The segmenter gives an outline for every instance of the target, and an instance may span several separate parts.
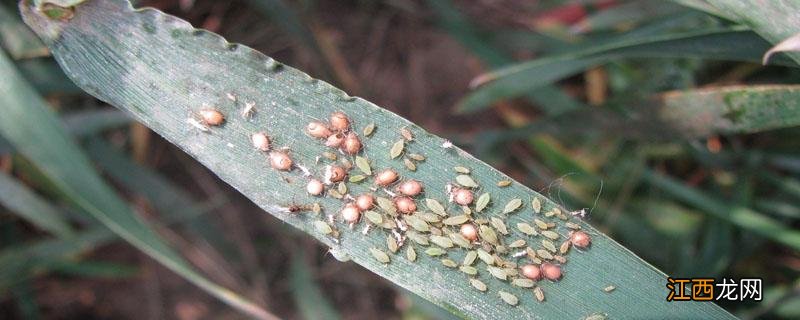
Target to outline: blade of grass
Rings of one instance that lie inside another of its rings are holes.
[[[37,165],[70,199],[74,204],[89,213],[130,243],[164,265],[221,300],[255,317],[266,319],[273,316],[243,298],[211,282],[193,270],[181,257],[165,244],[157,234],[134,214],[127,205],[104,183],[75,143],[65,133],[62,125],[47,108],[46,104],[16,71],[8,58],[4,55],[0,55],[0,71],[7,79],[0,84],[0,106],[6,114],[0,118],[0,133],[12,143],[18,151]]]
[[[534,302],[530,292],[481,275],[493,290],[485,294],[472,290],[462,273],[443,268],[440,261],[421,256],[415,264],[393,254],[389,264],[380,263],[371,256],[369,248],[386,244],[386,233],[375,230],[365,235],[335,223],[341,237],[336,241],[313,227],[316,217],[311,213],[293,214],[287,207],[293,204],[307,205],[318,202],[327,213],[335,213],[343,203],[330,197],[312,197],[306,194],[301,171],[281,172],[270,169],[263,154],[253,149],[247,136],[266,127],[277,148],[288,145],[294,162],[318,173],[322,166],[314,161],[325,148],[305,135],[302,130],[310,120],[326,118],[333,111],[346,112],[357,129],[374,122],[379,128],[366,141],[363,153],[375,168],[396,168],[406,178],[417,178],[428,186],[443,186],[426,189],[426,196],[445,200],[444,186],[453,180],[452,166],[461,165],[471,168],[473,177],[482,182],[483,190],[497,195],[498,202],[516,197],[541,197],[545,210],[556,207],[553,202],[518,184],[501,189],[494,184],[505,176],[456,147],[442,149],[444,141],[402,118],[361,99],[349,97],[339,90],[243,46],[230,44],[217,35],[193,28],[186,22],[152,9],[134,11],[127,1],[94,1],[79,4],[73,18],[66,22],[49,20],[30,7],[23,6],[23,16],[51,48],[57,60],[80,86],[101,99],[131,112],[147,126],[182,148],[261,207],[287,223],[302,230],[372,271],[455,313],[476,318],[502,319],[537,316],[579,318],[600,310],[613,316],[646,317],[656,316],[726,318],[732,317],[714,304],[684,304],[680,309],[665,301],[662,293],[667,277],[588,225],[582,227],[594,235],[592,249],[569,259],[569,275],[556,284],[540,283],[548,295],[546,304]],[[415,132],[415,140],[406,147],[427,156],[425,163],[412,173],[383,153],[397,138],[402,127]],[[229,117],[226,123],[205,133],[185,121],[204,104],[213,105]],[[246,121],[239,117],[240,107],[224,97],[232,91],[242,100],[254,102],[262,116]],[[510,307],[496,296],[499,288],[519,294],[523,299],[518,307]],[[529,220],[533,213],[526,208],[506,218],[510,224]],[[602,291],[608,280],[625,289],[609,294]],[[352,183],[347,188],[354,194],[369,191],[369,186]],[[451,252],[452,258],[459,259],[462,252]],[[600,263],[609,267],[597,270]]]
[[[60,212],[49,203],[37,195],[25,185],[5,173],[0,172],[0,203],[5,207],[39,228],[52,234],[62,238],[68,238],[74,236],[74,231]]]
[[[795,250],[800,250],[800,232],[792,229],[769,217],[745,207],[731,206],[722,201],[707,196],[698,191],[679,182],[674,179],[647,169],[642,176],[648,183],[678,199],[698,208],[722,220],[759,235],[785,245]]]
[[[129,278],[135,276],[139,270],[137,267],[129,265],[112,262],[100,261],[82,261],[54,260],[48,267],[57,273],[65,275],[91,278],[116,279]]]
[[[466,96],[459,104],[459,111],[464,112],[472,112],[484,109],[497,100],[519,96],[536,88],[564,78],[588,67],[617,59],[635,57],[664,58],[701,58],[708,59],[759,62],[763,53],[769,48],[770,44],[751,31],[736,28],[723,30],[709,30],[686,32],[626,40],[625,39],[576,52],[542,58],[509,66],[483,75],[473,81],[481,86]],[[784,59],[782,65],[792,65]]]
[[[303,256],[302,252],[295,252],[292,262],[289,276],[294,302],[301,314],[302,318],[309,320],[321,319],[330,320],[340,319],[339,314],[326,297],[318,285],[312,277],[311,271],[308,265],[301,257]]]
[[[5,48],[11,57],[16,60],[45,56],[49,55],[49,50],[33,32],[20,20],[18,15],[14,11],[9,9],[6,5],[0,4],[0,45]]]

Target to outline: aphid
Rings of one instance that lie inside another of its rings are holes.
[[[525,278],[517,278],[512,281],[512,285],[519,287],[525,288],[529,288],[533,287],[535,283],[533,280]]]
[[[522,239],[518,239],[509,244],[509,247],[512,248],[521,248],[525,246],[526,245],[526,241]]]
[[[505,281],[507,280],[508,276],[508,274],[503,269],[496,267],[489,265],[491,266],[487,266],[487,269],[491,275],[498,279]]]
[[[537,281],[541,279],[542,277],[542,272],[539,266],[528,264],[529,265],[525,265],[521,268],[521,272],[523,276],[531,280]]]
[[[527,235],[537,235],[538,233],[532,226],[527,223],[517,223],[517,229],[523,233]]]
[[[371,136],[375,129],[375,124],[373,123],[368,124],[363,130],[363,132],[364,136],[368,137]]]
[[[536,298],[539,302],[543,302],[545,300],[545,296],[543,290],[542,291],[541,287],[535,287],[533,291]]]
[[[388,213],[393,216],[396,216],[396,211],[397,211],[394,205],[393,201],[383,197],[376,197],[375,200],[380,208],[384,211]]]
[[[483,193],[478,198],[477,203],[476,201],[475,211],[480,212],[487,206],[492,196],[488,193]]]
[[[369,162],[370,161],[365,158],[360,156],[356,156],[355,161],[356,167],[367,175],[371,175],[372,174],[371,167]]]
[[[260,151],[268,151],[270,148],[270,139],[266,134],[262,132],[258,132],[251,135],[251,141],[254,147],[255,148]]]
[[[348,190],[346,185],[345,182],[340,182],[337,186],[337,190],[338,190],[340,194],[349,196],[347,193]],[[352,199],[352,197],[349,198]]]
[[[546,231],[542,231],[541,234],[546,237],[553,240],[557,240],[559,238],[559,234],[555,232],[548,230],[544,230]]]
[[[398,173],[391,169],[387,169],[377,174],[379,175],[375,176],[375,182],[377,185],[385,187],[390,185],[395,182],[398,178]]]
[[[423,155],[414,153],[410,153],[412,154],[408,154],[408,157],[413,160],[418,161],[423,161],[426,159]]]
[[[478,231],[474,224],[468,223],[466,223],[461,225],[460,230],[460,234],[465,238],[470,241],[476,241],[478,237]]]
[[[561,267],[558,265],[549,263],[545,263],[541,265],[541,269],[543,276],[547,279],[551,281],[557,281],[561,279],[562,275]]]
[[[508,235],[507,227],[506,226],[503,220],[496,217],[491,217],[490,220],[493,227],[502,234],[504,235]]]
[[[506,187],[510,185],[511,185],[512,181],[508,180],[502,180],[497,183],[498,188],[499,187]]]
[[[538,214],[541,210],[541,201],[538,199],[540,198],[534,198],[532,201],[532,208],[534,212]]]
[[[502,213],[507,214],[513,212],[519,209],[522,205],[522,200],[518,198],[517,198],[510,200],[505,206]]]
[[[402,140],[399,140],[393,144],[390,150],[390,158],[393,159],[399,157],[403,152],[405,145],[405,141],[401,139]]]
[[[328,136],[326,140],[325,145],[332,148],[339,148],[344,143],[345,139],[345,135],[341,133],[336,133]]]
[[[471,266],[477,258],[477,252],[473,251],[468,251],[463,260],[462,264],[466,266]]]
[[[316,179],[311,179],[308,183],[306,187],[307,192],[312,195],[316,196],[322,194],[324,191],[324,186],[322,182]]]
[[[484,292],[487,290],[487,286],[484,283],[477,279],[471,278],[470,280],[470,284],[476,289],[482,292]]]
[[[351,132],[346,135],[346,136],[343,142],[342,147],[343,151],[348,154],[353,155],[359,152],[362,148],[362,144],[358,136],[355,133]]]
[[[329,152],[328,153],[327,151],[322,153],[322,156],[329,160],[334,161],[338,158],[337,157],[335,153]]]
[[[376,212],[371,210],[367,210],[366,212],[365,210],[365,217],[372,223],[376,225],[381,225],[383,222],[383,218],[380,214]]]
[[[417,256],[416,252],[412,245],[409,245],[406,251],[406,256],[409,261],[413,262],[416,260]]]
[[[374,196],[371,194],[362,194],[357,197],[355,201],[356,206],[361,210],[365,210],[364,211],[372,209],[374,206]]]
[[[199,113],[202,123],[208,126],[217,126],[222,125],[225,121],[225,116],[219,111],[215,109],[204,109],[199,111]]]
[[[415,242],[421,245],[425,246],[429,245],[429,242],[427,237],[419,233],[412,231],[410,231],[406,233],[407,236]]]
[[[408,214],[412,213],[417,210],[415,201],[414,200],[408,197],[398,197],[394,199],[394,204],[398,211],[402,213]]]
[[[366,176],[362,175],[353,175],[348,178],[348,181],[352,183],[358,183],[366,179]]]
[[[409,171],[416,171],[416,164],[415,164],[410,160],[407,158],[405,158],[403,159],[404,165]]]
[[[497,236],[494,230],[490,227],[486,225],[481,225],[479,229],[479,234],[482,239],[491,244],[497,245],[499,244]]]
[[[441,262],[444,266],[451,268],[455,268],[458,267],[458,264],[454,261],[450,259],[442,259]]]
[[[334,130],[341,131],[345,131],[349,129],[350,124],[350,120],[347,115],[342,112],[335,112],[330,115],[330,122],[331,126]]]
[[[575,230],[580,230],[581,228],[581,226],[575,223],[570,222],[566,222],[565,225],[567,228]]]
[[[320,220],[318,220],[313,222],[314,226],[318,232],[322,233],[327,235],[332,233],[333,231],[329,224],[324,221]]]
[[[541,242],[543,247],[547,250],[553,253],[557,252],[557,250],[554,244],[550,241],[546,239],[542,239],[542,241]]]
[[[319,121],[312,121],[306,126],[306,131],[310,136],[321,139],[325,139],[329,137],[332,133],[330,129],[323,123]]]
[[[360,217],[360,212],[361,210],[354,204],[350,203],[346,205],[345,206],[340,212],[344,220],[348,223],[352,224],[357,223]]]
[[[585,249],[591,245],[591,238],[586,232],[580,231],[576,231],[571,234],[570,238],[570,242],[576,247],[581,249]]]
[[[337,182],[340,182],[344,180],[347,174],[345,170],[341,167],[334,165],[329,165],[325,167],[324,176],[323,180],[325,184],[329,184]]]
[[[447,237],[436,235],[431,235],[429,239],[430,239],[430,241],[439,246],[446,249],[454,247],[453,246],[453,242]]]
[[[422,232],[427,232],[431,231],[431,229],[428,223],[414,215],[404,216],[405,221],[410,225],[416,230]]]
[[[390,257],[385,253],[379,249],[375,248],[369,248],[370,252],[375,259],[380,262],[384,264],[388,264],[390,261]]]
[[[571,243],[568,239],[568,241],[564,241],[560,246],[559,251],[560,254],[565,254],[568,252],[571,245]]]
[[[406,140],[408,141],[412,141],[414,138],[412,133],[409,129],[405,128],[401,128],[400,131],[401,136]]]
[[[609,293],[615,290],[616,288],[615,286],[611,285],[608,286],[603,289],[604,292]]]
[[[391,253],[396,253],[399,248],[398,242],[396,238],[391,235],[390,235],[388,236],[387,237],[387,247]]]
[[[241,116],[246,119],[252,116],[255,112],[255,103],[249,102],[247,102],[241,112]]]
[[[548,251],[543,249],[537,249],[536,252],[537,256],[547,260],[551,260],[553,259],[553,255]]]
[[[467,168],[462,166],[457,166],[453,169],[458,173],[464,174],[468,174],[470,173],[470,169]]]
[[[280,151],[274,151],[269,153],[269,161],[272,168],[283,171],[289,171],[292,167],[293,162],[287,153]]]
[[[430,256],[438,256],[443,255],[447,253],[446,251],[440,248],[436,247],[431,247],[427,249],[426,249],[425,253]]]
[[[399,185],[396,189],[399,193],[412,197],[419,195],[423,190],[423,186],[419,181],[413,180],[406,180]]]
[[[490,254],[486,251],[482,249],[481,249],[476,250],[479,259],[483,261],[486,264],[491,266],[491,265],[495,264],[495,257]]]
[[[534,219],[534,223],[535,223],[537,227],[543,230],[547,230],[549,227],[549,225],[545,222],[539,219]]]
[[[584,318],[584,320],[604,320],[608,319],[608,318],[607,314],[601,313],[593,313]]]
[[[466,188],[476,188],[479,186],[478,185],[470,176],[461,174],[463,175],[457,175],[455,179],[458,184]]]
[[[425,199],[426,205],[428,208],[436,214],[442,216],[447,216],[447,214],[444,207],[437,200],[428,198],[429,199]]]
[[[464,273],[470,275],[476,275],[478,271],[475,267],[464,265],[459,267],[459,270]]]
[[[554,260],[561,264],[565,264],[567,263],[567,259],[564,257],[559,255],[555,255],[554,257],[553,255],[553,260]]]
[[[518,298],[514,295],[510,293],[503,291],[499,291],[498,293],[502,300],[508,304],[514,306],[518,304]]]
[[[465,206],[466,206],[472,203],[474,199],[473,193],[470,190],[461,188],[455,188],[453,191],[453,201],[460,205]]]

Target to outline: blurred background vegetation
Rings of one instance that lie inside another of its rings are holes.
[[[588,221],[666,273],[676,277],[764,278],[763,302],[721,302],[721,306],[743,318],[800,318],[800,246],[795,239],[800,211],[800,89],[791,85],[800,79],[796,63],[782,55],[766,67],[758,61],[771,44],[724,12],[708,13],[662,0],[531,1],[491,0],[282,1],[138,0],[136,6],[153,6],[246,45],[395,112],[450,140],[520,181],[557,199],[570,209],[594,206]],[[146,220],[208,278],[239,293],[278,316],[290,318],[444,318],[447,314],[354,264],[337,262],[321,245],[266,214],[181,151],[115,109],[83,93],[67,79],[39,41],[19,19],[15,1],[3,0],[0,9],[0,41],[5,57],[49,105],[96,169],[141,219]],[[243,316],[204,293],[120,239],[86,213],[87,208],[59,186],[38,160],[19,150],[37,147],[0,137],[0,313],[9,318],[239,318]],[[697,5],[704,1],[677,1]]]

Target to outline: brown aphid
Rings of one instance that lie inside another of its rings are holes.
[[[522,267],[521,266],[521,271],[522,275],[529,279],[536,281],[540,280],[542,277],[542,271],[539,266],[529,264]]]
[[[344,168],[334,165],[329,165],[325,167],[324,178],[324,182],[327,184],[343,181],[347,174]]]
[[[348,203],[341,211],[341,213],[344,220],[348,223],[357,223],[360,217],[360,211],[361,211],[355,204],[351,203]]]
[[[274,151],[269,154],[269,161],[272,168],[283,171],[289,171],[292,167],[293,162],[287,153],[279,151]]]
[[[254,147],[255,148],[260,151],[268,151],[270,148],[270,138],[264,133],[262,132],[258,132],[260,133],[254,133],[251,137],[251,141]]]
[[[591,238],[586,232],[580,231],[571,232],[570,241],[572,244],[574,246],[581,249],[585,249],[588,248],[591,244]]]
[[[341,131],[345,131],[349,129],[350,124],[350,120],[347,115],[342,112],[333,112],[330,117],[330,122],[331,126],[334,130]]]
[[[377,174],[375,178],[375,182],[377,185],[385,187],[390,185],[395,182],[398,178],[398,173],[391,169],[387,169]]]
[[[470,241],[476,241],[478,238],[478,231],[474,224],[468,223],[466,223],[461,225],[460,230],[460,234],[465,238]]]
[[[313,121],[308,124],[306,128],[306,132],[311,136],[316,138],[325,139],[329,137],[332,133],[330,129],[323,123],[319,121]]]
[[[338,148],[343,145],[343,144],[345,140],[345,135],[341,133],[336,133],[327,137],[327,139],[325,143],[326,146],[333,148]]]
[[[373,208],[374,206],[374,196],[371,194],[362,194],[357,197],[355,201],[356,206],[363,211],[369,210]]]
[[[361,150],[362,144],[358,136],[355,133],[351,132],[346,135],[346,136],[343,142],[342,147],[342,151],[348,154],[353,155],[357,153]]]
[[[416,211],[416,204],[412,198],[408,197],[398,197],[393,200],[395,201],[394,202],[395,206],[399,212],[406,214],[410,214]]]
[[[324,191],[324,186],[322,182],[316,179],[311,179],[308,183],[306,188],[308,193],[315,196],[322,194]]]
[[[404,195],[413,197],[419,195],[423,190],[423,186],[419,181],[413,180],[406,180],[399,185],[396,189],[398,192]]]
[[[457,204],[465,206],[470,204],[474,201],[474,196],[471,190],[460,188],[456,188],[458,189],[453,190],[453,199]]]
[[[203,123],[203,124],[211,126],[217,126],[222,125],[225,121],[225,116],[219,111],[215,109],[204,109],[199,111],[199,114]]]
[[[543,263],[541,266],[541,271],[544,277],[549,280],[552,281],[557,281],[561,279],[562,275],[561,267],[559,265],[548,263]]]

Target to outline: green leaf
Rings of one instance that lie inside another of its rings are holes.
[[[481,183],[482,189],[502,199],[542,196],[518,183],[500,189],[495,184],[500,173],[457,148],[441,149],[444,140],[401,118],[364,100],[347,96],[339,90],[244,46],[229,44],[214,34],[194,29],[186,22],[151,9],[133,11],[127,2],[94,0],[77,6],[74,18],[67,22],[54,22],[29,10],[24,10],[25,19],[49,45],[55,57],[79,86],[101,99],[130,112],[153,130],[179,146],[261,207],[287,223],[300,229],[370,270],[461,316],[479,318],[502,319],[539,316],[546,318],[578,318],[599,310],[613,317],[684,317],[731,318],[729,314],[713,304],[685,304],[678,308],[664,300],[666,276],[585,223],[580,226],[593,235],[592,249],[569,258],[564,279],[557,283],[539,283],[548,296],[546,303],[535,303],[531,292],[481,274],[480,279],[489,287],[485,294],[476,291],[460,271],[444,267],[439,259],[461,261],[466,251],[455,248],[446,250],[430,247],[413,262],[402,257],[406,249],[391,255],[387,264],[373,258],[370,248],[384,248],[387,231],[375,228],[366,235],[341,223],[334,223],[339,239],[316,232],[313,223],[323,217],[287,210],[287,205],[320,203],[324,210],[339,210],[342,201],[328,197],[313,197],[305,193],[301,169],[278,173],[269,167],[263,154],[253,150],[247,138],[251,133],[267,126],[277,145],[289,147],[294,162],[316,172],[322,164],[315,164],[316,157],[330,149],[302,132],[309,119],[323,119],[336,110],[347,114],[356,128],[375,122],[379,128],[366,142],[362,156],[372,160],[374,169],[393,168],[405,178],[419,180],[426,185],[426,197],[446,202],[445,186],[454,179],[450,168],[460,165],[470,168],[472,177]],[[417,133],[412,147],[427,158],[414,172],[404,170],[401,163],[386,156],[401,127]],[[225,124],[203,133],[185,121],[205,105],[213,105],[229,118]],[[254,102],[259,111],[254,118],[244,121],[236,115],[241,108],[224,97],[231,92],[242,100]],[[532,218],[532,212],[523,208],[510,217],[492,214],[512,225]],[[519,305],[511,308],[498,297],[499,290],[519,296]],[[349,185],[354,194],[370,192],[371,183]],[[600,289],[613,282],[618,289],[611,296]],[[542,197],[546,210],[557,206]]]
[[[294,301],[303,318],[309,320],[321,319],[330,320],[340,319],[339,314],[326,297],[316,282],[308,265],[302,258],[303,252],[295,252],[295,256],[292,261],[292,266],[290,270],[290,280]]]
[[[800,2],[794,1],[768,1],[746,0],[706,0],[703,8],[711,12],[724,12],[725,16],[733,20],[746,25],[751,28],[757,33],[774,44],[779,43],[788,38],[800,32],[800,20],[797,16],[797,12],[800,12]],[[800,64],[800,52],[785,53],[796,62]],[[680,2],[690,2],[685,0]]]
[[[4,5],[0,4],[0,44],[9,54],[14,60],[32,58],[36,57],[47,56],[49,52],[46,46],[41,41],[19,18],[16,12],[11,11]]]
[[[474,83],[481,86],[460,101],[459,111],[472,112],[487,108],[495,101],[519,96],[535,88],[557,81],[594,65],[601,64],[616,59],[635,57],[670,58],[677,57],[759,62],[764,52],[769,49],[769,43],[752,32],[739,29],[728,30],[706,30],[623,40],[601,45],[581,51],[538,59],[509,66],[483,75],[475,79]],[[792,65],[783,60],[782,64]]]
[[[725,202],[706,196],[691,187],[686,186],[671,178],[651,171],[645,171],[643,176],[644,180],[677,198],[685,202],[697,207],[719,219],[729,222],[739,227],[788,246],[796,250],[800,250],[800,232],[788,227],[773,219],[745,207],[729,205]]]
[[[0,203],[4,206],[32,224],[43,230],[50,232],[59,237],[66,238],[73,236],[73,230],[60,211],[45,200],[41,198],[26,186],[22,184],[12,177],[0,171]]]
[[[110,229],[133,245],[196,285],[222,300],[256,317],[269,318],[267,313],[243,298],[209,281],[190,267],[181,257],[165,244],[157,234],[131,211],[126,203],[115,194],[102,180],[94,170],[86,157],[74,142],[67,135],[61,124],[45,103],[17,72],[8,58],[0,53],[0,71],[6,78],[0,85],[0,106],[5,114],[0,119],[0,133],[14,145],[15,149],[37,165],[52,181],[76,206],[89,213]],[[38,18],[49,19],[43,15]]]

